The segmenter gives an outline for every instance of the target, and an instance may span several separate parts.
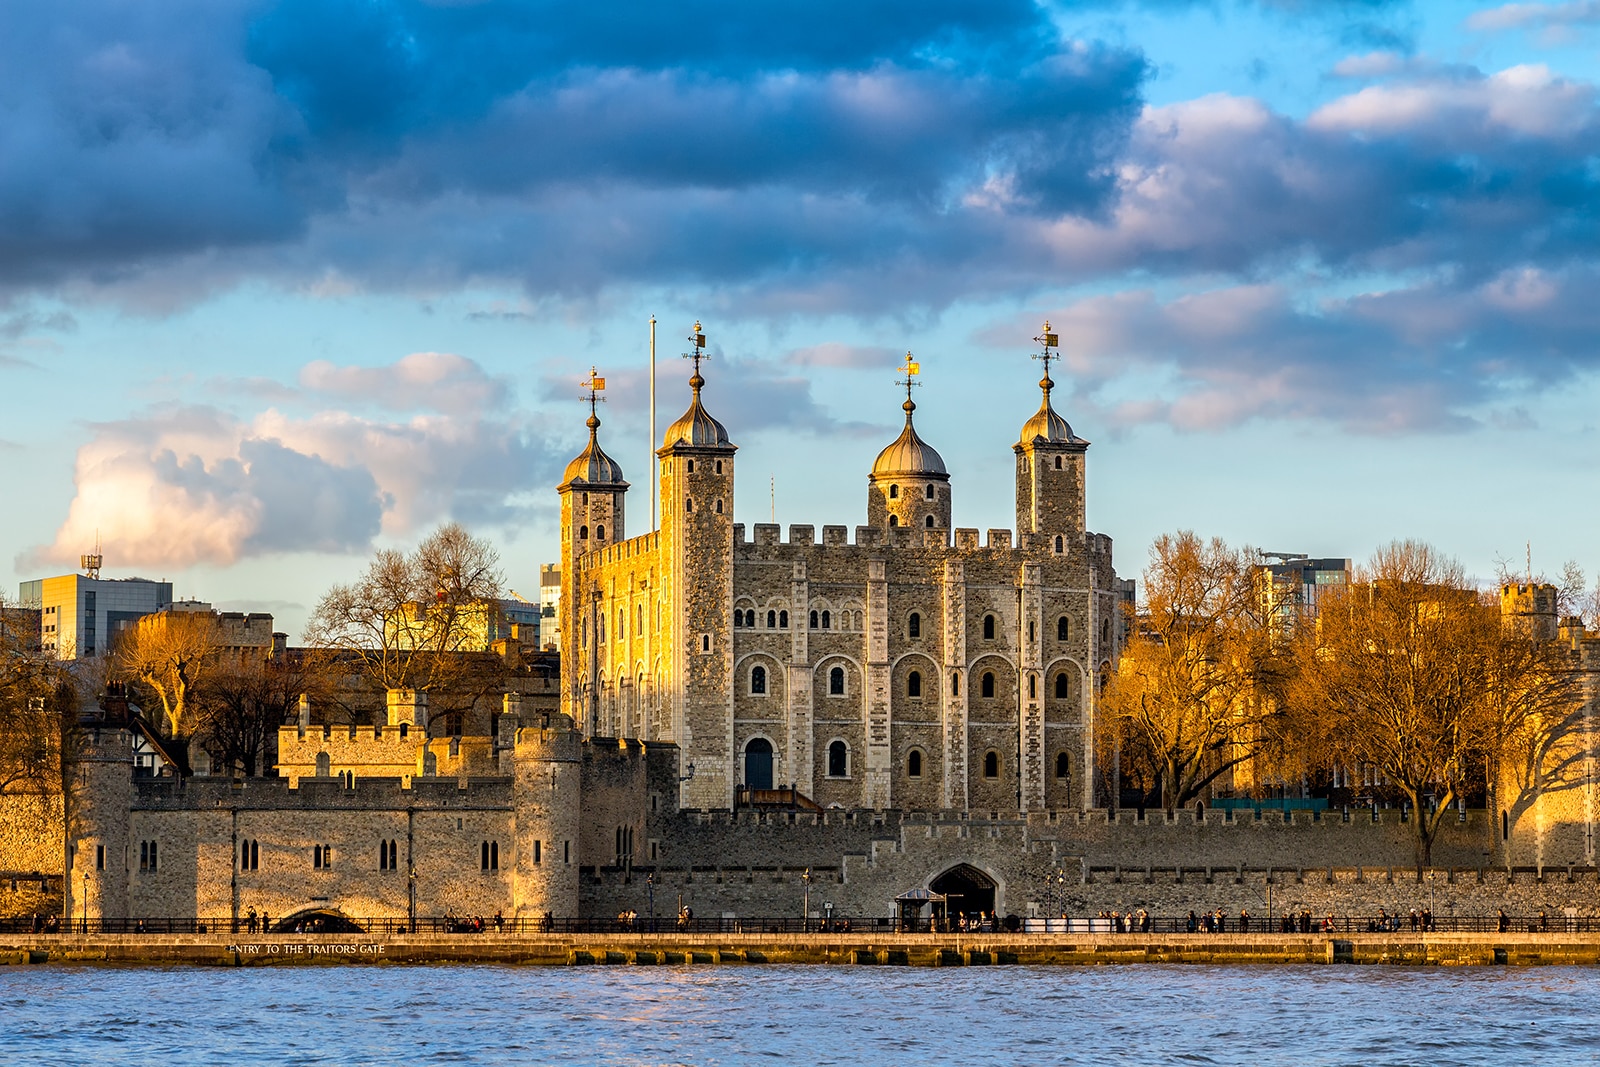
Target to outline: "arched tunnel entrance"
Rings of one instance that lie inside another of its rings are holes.
[[[966,914],[975,915],[981,912],[994,912],[996,902],[996,882],[982,871],[968,864],[959,864],[930,881],[929,887],[932,892],[944,895],[947,899],[947,913],[952,916]]]

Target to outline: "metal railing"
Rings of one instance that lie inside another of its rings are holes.
[[[1207,930],[1200,916],[1191,930],[1189,916],[1150,916],[1147,921],[1125,918],[1119,929],[1116,919],[1100,917],[1032,918],[969,923],[964,927],[921,919],[913,923],[890,917],[859,918],[729,917],[678,919],[672,915],[631,919],[588,917],[511,918],[439,916],[417,918],[323,916],[282,920],[269,918],[270,928],[255,920],[211,920],[175,917],[85,919],[67,920],[56,917],[0,917],[0,934],[221,934],[269,937],[343,934],[396,935],[527,936],[585,934],[696,936],[731,934],[832,934],[877,936],[900,934],[1107,934],[1126,936],[1185,934],[1199,938],[1221,935],[1279,935],[1392,933],[1409,936],[1433,933],[1522,934],[1600,933],[1600,916],[1545,915],[1526,916],[1433,916],[1430,924],[1412,923],[1409,915],[1365,915],[1304,918],[1296,915],[1292,930],[1286,927],[1282,916],[1251,916],[1247,924],[1230,915],[1219,925]]]

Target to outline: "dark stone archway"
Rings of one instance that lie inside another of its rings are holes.
[[[959,864],[930,881],[929,887],[932,892],[945,895],[948,899],[947,912],[951,915],[993,912],[995,908],[997,886],[992,878],[980,870],[968,864]]]
[[[269,932],[285,933],[296,932],[323,933],[366,933],[364,929],[339,911],[327,908],[312,908],[295,913],[281,920],[274,921]]]
[[[744,783],[748,788],[758,790],[769,790],[773,788],[774,760],[773,746],[766,739],[757,737],[751,740],[747,745],[745,750]]]

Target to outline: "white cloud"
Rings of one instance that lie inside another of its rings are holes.
[[[283,552],[350,552],[366,550],[377,535],[403,536],[444,517],[494,523],[522,514],[526,489],[554,483],[554,457],[531,437],[524,415],[489,410],[504,403],[504,386],[463,358],[423,352],[382,368],[339,368],[326,363],[307,366],[300,377],[308,389],[329,396],[371,399],[386,406],[430,407],[447,413],[375,418],[334,407],[299,415],[271,407],[243,417],[206,407],[167,407],[121,421],[96,424],[76,459],[74,498],[53,542],[23,555],[30,564],[71,561],[98,536],[118,565],[180,568],[197,563],[232,564],[244,558]]]
[[[487,374],[475,361],[451,353],[419,352],[405,356],[391,365],[375,367],[339,366],[327,361],[315,361],[302,368],[298,381],[307,390],[350,401],[363,401],[398,411],[428,410],[465,414],[499,408],[507,401],[508,391],[504,382]]]
[[[1535,27],[1566,26],[1581,24],[1600,23],[1600,0],[1573,0],[1563,3],[1512,3],[1474,13],[1466,21],[1470,29],[1489,31]]]

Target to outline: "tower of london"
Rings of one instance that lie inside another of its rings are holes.
[[[1085,528],[1088,447],[1052,406],[1048,346],[1039,408],[1024,419],[1015,445],[1016,530],[955,527],[953,482],[941,455],[917,431],[908,362],[904,428],[877,456],[866,475],[866,522],[854,528],[792,524],[785,539],[776,524],[733,522],[738,447],[706,404],[707,381],[696,357],[689,405],[660,441],[660,530],[629,537],[626,523],[629,482],[600,443],[599,421],[591,409],[588,446],[567,467],[561,483],[561,659],[566,710],[585,735],[673,742],[682,756],[681,807],[732,809],[739,791],[789,787],[825,808],[1035,810],[1093,806],[1093,719],[1097,679],[1114,664],[1121,636],[1119,600],[1132,587],[1113,572],[1111,539]]]

